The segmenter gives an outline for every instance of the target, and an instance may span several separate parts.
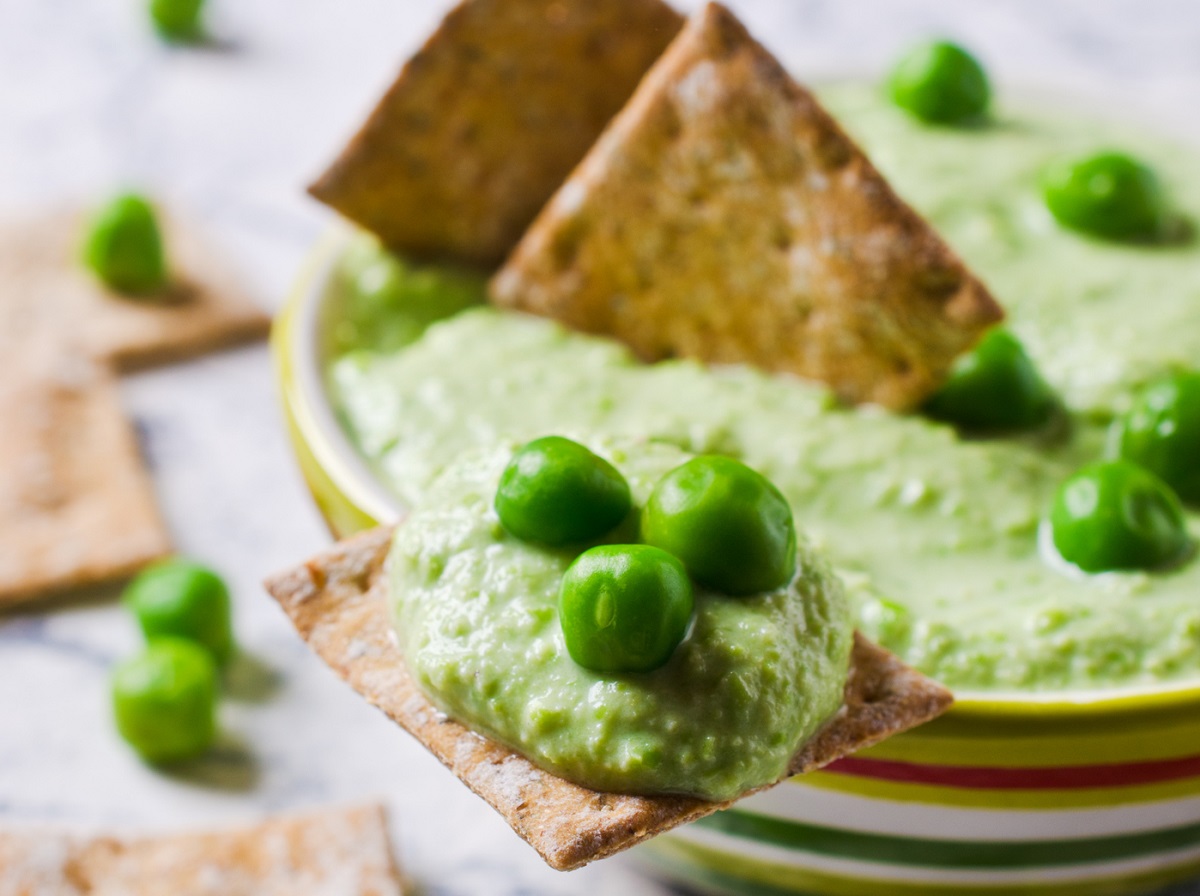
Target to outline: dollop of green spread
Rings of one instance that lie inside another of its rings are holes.
[[[1009,312],[1009,323],[1070,413],[1070,431],[1020,439],[967,440],[928,419],[837,408],[822,388],[787,377],[673,361],[647,367],[615,343],[570,332],[546,320],[478,307],[436,323],[403,351],[349,350],[331,360],[328,379],[349,433],[401,500],[419,504],[446,463],[465,450],[554,433],[623,436],[671,444],[689,452],[731,454],[768,476],[788,498],[798,523],[831,558],[850,594],[860,628],[916,667],[956,689],[1048,691],[1113,687],[1200,678],[1200,563],[1194,559],[1167,572],[1072,576],[1046,563],[1039,548],[1039,527],[1061,482],[1085,464],[1101,458],[1107,423],[1145,382],[1200,362],[1200,242],[1141,247],[1092,239],[1059,227],[1041,201],[1038,174],[1051,159],[1122,145],[1155,166],[1176,208],[1200,211],[1200,169],[1194,153],[1115,128],[1054,114],[996,112],[990,126],[963,131],[921,126],[869,89],[845,86],[822,96],[904,196],[932,220],[991,287]],[[1192,507],[1186,520],[1193,538],[1200,537],[1200,517]]]
[[[770,592],[736,598],[697,588],[693,628],[663,668],[643,674],[599,674],[577,665],[567,653],[555,610],[562,576],[578,552],[533,546],[506,532],[494,510],[492,496],[516,445],[506,443],[460,456],[440,474],[395,537],[389,558],[390,596],[403,652],[419,684],[443,710],[517,749],[541,766],[594,789],[621,792],[675,792],[721,801],[784,776],[791,756],[841,704],[851,645],[851,619],[843,590],[826,563],[805,543],[798,547],[798,572],[788,584]],[[591,446],[625,474],[639,507],[662,476],[688,459],[682,451],[664,444],[630,442]]]

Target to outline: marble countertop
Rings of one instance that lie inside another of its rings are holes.
[[[568,876],[551,871],[496,816],[312,657],[258,585],[262,577],[319,549],[329,540],[294,467],[282,433],[265,346],[257,346],[125,379],[123,396],[140,432],[166,518],[181,551],[210,563],[227,575],[236,593],[237,630],[248,655],[223,710],[224,741],[209,759],[184,774],[164,775],[144,768],[113,734],[107,704],[107,669],[138,642],[131,620],[103,593],[66,606],[0,617],[0,822],[45,822],[144,831],[215,825],[330,802],[381,800],[389,806],[400,858],[428,894],[650,895],[667,893],[620,857]],[[327,223],[326,213],[303,195],[303,186],[325,163],[446,5],[432,0],[211,0],[215,46],[198,49],[165,48],[149,34],[139,3],[126,0],[0,0],[0,214],[60,201],[89,201],[122,185],[135,185],[188,207],[222,238],[266,307],[278,307],[308,247]],[[1166,129],[1200,139],[1200,7],[1192,0],[1001,0],[986,3],[945,0],[731,0],[730,4],[803,79],[878,72],[908,41],[946,33],[977,49],[1004,91],[1037,85],[1120,106]]]

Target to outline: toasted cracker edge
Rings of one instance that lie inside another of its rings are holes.
[[[270,578],[265,585],[312,649],[366,699],[414,736],[467,786],[490,804],[554,869],[571,870],[623,850],[667,830],[730,806],[732,802],[711,802],[684,796],[639,796],[591,791],[543,770],[519,754],[450,719],[430,703],[409,674],[392,629],[387,609],[384,565],[394,529],[383,526],[342,542],[298,567]],[[809,771],[940,715],[953,702],[950,693],[856,633],[844,706],[796,756],[789,773]]]

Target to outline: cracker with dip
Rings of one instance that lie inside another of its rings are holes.
[[[385,563],[393,533],[387,526],[350,538],[298,567],[269,579],[267,586],[311,648],[365,698],[416,737],[463,782],[495,808],[552,868],[570,870],[613,854],[670,829],[727,807],[732,801],[713,801],[674,795],[643,796],[594,791],[543,770],[517,752],[479,734],[438,710],[416,684],[398,647],[389,616]],[[941,714],[950,705],[950,693],[861,637],[856,637],[842,708],[795,755],[788,770],[791,775],[812,770]]]
[[[37,894],[45,896],[82,896],[86,894],[205,896],[318,896],[335,892],[363,896],[399,896],[406,891],[391,853],[383,809],[373,806],[318,811],[271,819],[244,829],[204,833],[187,833],[136,838],[88,837],[33,830],[0,832],[0,892],[7,894]]]
[[[496,303],[548,314],[630,344],[648,361],[670,354],[753,363],[832,385],[839,398],[911,409],[939,385],[954,359],[1002,315],[983,286],[928,226],[893,193],[865,156],[723,7],[711,5],[694,17],[520,244],[491,286]],[[942,714],[951,694],[848,629],[830,715],[823,712],[778,775],[735,792],[698,796],[694,787],[587,787],[517,736],[489,736],[495,729],[469,712],[444,711],[453,701],[427,687],[431,676],[404,646],[414,635],[398,621],[405,583],[396,565],[427,566],[435,580],[460,558],[420,545],[426,531],[437,529],[438,508],[419,503],[398,530],[377,528],[268,581],[268,588],[314,651],[501,813],[552,867],[569,870],[721,809],[785,777],[811,770]],[[480,497],[492,480],[470,480],[472,462],[444,461],[453,494],[456,476],[466,466],[465,505],[449,507],[448,516],[474,519],[467,563],[490,564],[496,578],[462,579],[472,595],[494,596],[510,560],[519,566],[531,555],[499,533]],[[457,235],[418,247],[370,226],[390,246],[421,258],[465,260]],[[635,327],[570,317],[605,304],[600,294],[622,294]],[[410,174],[380,161],[373,184],[382,196],[411,191]],[[685,301],[712,276],[735,298],[723,306]],[[749,290],[721,278],[703,259],[719,259],[726,271],[755,271]],[[541,620],[554,617],[545,595],[557,589],[557,559],[541,580]],[[373,118],[404,104],[411,89],[402,76]],[[513,568],[497,602],[520,601],[524,573]],[[798,576],[832,582],[818,554],[806,554],[816,564]],[[635,277],[642,292],[605,280],[610,268]],[[454,167],[474,162],[470,152],[458,145]],[[360,224],[370,224],[359,211],[330,202]],[[559,650],[545,641],[529,644],[535,654]],[[643,445],[621,455],[628,462],[654,447]],[[595,687],[622,690],[621,677]],[[450,672],[474,681],[472,667]],[[799,702],[809,699],[802,686],[792,691]],[[594,276],[602,282],[591,292],[585,282]]]
[[[1185,767],[1196,741],[1180,727],[1196,697],[1195,512],[1179,505],[1191,489],[1197,415],[1194,329],[1195,247],[1162,237],[1157,166],[1167,207],[1196,208],[1193,155],[1150,142],[1144,150],[1154,165],[1097,147],[1122,146],[1121,132],[987,104],[987,92],[961,77],[969,58],[936,45],[932,78],[918,77],[921,108],[886,100],[877,86],[829,86],[820,93],[897,185],[1012,302],[1013,330],[989,330],[915,415],[839,403],[822,383],[739,365],[706,365],[685,357],[645,365],[617,339],[574,331],[547,317],[447,301],[433,314],[421,289],[398,287],[364,332],[407,320],[415,325],[403,345],[379,345],[362,335],[316,351],[311,322],[366,307],[387,253],[360,236],[297,301],[295,334],[281,337],[282,360],[316,365],[324,380],[299,387],[289,402],[312,489],[335,529],[349,533],[367,518],[397,522],[386,571],[392,628],[407,671],[429,703],[489,740],[512,744],[537,767],[562,735],[585,742],[597,728],[591,693],[531,690],[512,685],[555,653],[554,637],[524,637],[516,628],[558,629],[570,655],[578,563],[626,538],[665,542],[653,525],[616,532],[572,559],[518,544],[539,530],[505,522],[494,464],[485,480],[476,465],[508,441],[528,441],[512,461],[548,438],[580,437],[627,477],[638,508],[649,509],[635,463],[656,445],[716,459],[735,459],[768,476],[839,573],[859,627],[914,666],[960,690],[963,713],[810,778],[802,778],[669,837],[671,866],[695,880],[827,888],[824,858],[836,858],[854,879],[841,888],[938,883],[927,856],[952,857],[963,881],[1100,880],[1135,866],[1112,867],[1114,843],[1180,864],[1167,848],[1194,839],[1184,770],[1125,817],[1127,798],[1150,759],[1157,769]],[[671,711],[620,716],[638,768],[705,743],[690,725],[665,750],[645,736],[675,724]],[[665,666],[644,675],[598,676],[594,692],[658,693],[679,692]],[[317,639],[347,666],[366,668],[367,641]],[[1098,836],[1078,820],[1099,797],[1122,836]],[[753,649],[762,670],[792,680],[797,664]],[[329,566],[313,563],[297,592],[313,602]],[[981,842],[963,845],[960,797],[980,823]],[[703,664],[691,664],[693,694],[712,694]],[[939,781],[954,766],[954,806],[943,805]],[[1013,807],[1038,809],[1023,817],[1020,842],[1010,839]],[[651,242],[635,207],[619,223]],[[757,263],[769,243],[730,261],[732,270]],[[1075,786],[1086,763],[1096,763],[1095,791]],[[637,447],[607,454],[595,439],[612,437]],[[311,425],[304,417],[324,403],[337,417]],[[512,722],[535,726],[535,740],[512,739]],[[1101,446],[1110,421],[1115,427],[1117,460]],[[958,127],[920,123],[949,109]],[[911,829],[913,803],[933,825]],[[726,726],[717,731],[771,732],[771,726]],[[680,258],[663,251],[646,276]],[[1135,518],[1109,510],[1123,504],[1146,509]],[[853,778],[853,797],[823,799],[846,785]],[[797,702],[812,702],[812,689],[796,685]],[[946,106],[967,85],[971,103]],[[1060,855],[1065,830],[1078,852]],[[714,700],[701,711],[719,718],[723,704]],[[592,791],[632,793],[619,782]],[[696,646],[685,639],[669,662]],[[673,793],[697,794],[688,779]],[[1156,835],[1143,839],[1151,811]],[[736,164],[715,173],[736,178]]]

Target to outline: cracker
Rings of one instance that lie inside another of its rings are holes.
[[[625,849],[646,839],[731,805],[678,796],[636,796],[590,791],[538,768],[520,755],[447,718],[430,703],[410,676],[390,626],[383,569],[393,530],[384,526],[343,542],[301,566],[265,583],[311,648],[365,698],[417,738],[467,786],[489,803],[554,868],[567,871]],[[790,774],[812,770],[941,714],[952,701],[948,692],[857,635],[843,708],[794,758]]]
[[[413,257],[455,261],[492,269],[500,263],[541,207],[586,152],[684,22],[680,15],[658,0],[462,0],[404,69],[339,158],[310,188],[310,194],[377,235],[392,248]]]
[[[219,833],[187,834],[125,840],[107,837],[90,839],[50,832],[0,832],[0,896],[239,896],[325,896],[333,893],[360,896],[397,896],[404,892],[390,849],[383,810],[378,807],[359,807],[273,819],[255,827]]]
[[[79,262],[80,244],[86,223],[78,213],[60,211],[22,220],[5,220],[0,228],[0,346],[10,339],[25,339],[31,333],[53,333],[70,347],[125,370],[178,361],[266,336],[271,319],[245,295],[239,278],[192,226],[175,216],[163,215],[164,242],[174,283],[168,296],[151,299],[128,298],[108,291]]]
[[[170,541],[157,510],[149,478],[145,472],[134,433],[122,411],[113,377],[104,367],[78,354],[70,354],[33,336],[27,344],[7,348],[5,375],[0,381],[0,420],[4,420],[0,453],[0,608],[54,592],[125,577],[170,551]]]
[[[647,361],[682,355],[716,363],[747,363],[828,383],[843,401],[913,409],[939,385],[956,357],[1003,315],[987,291],[927,223],[900,199],[842,129],[725,8],[712,2],[693,17],[584,161],[545,208],[490,286],[496,303],[556,318],[580,330],[617,336]]]

